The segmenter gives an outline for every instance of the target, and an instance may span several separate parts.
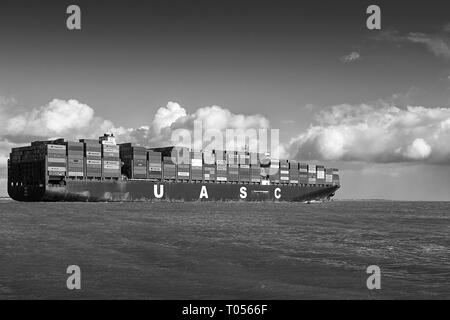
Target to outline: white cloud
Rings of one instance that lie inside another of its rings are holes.
[[[432,150],[425,140],[421,138],[416,138],[410,146],[408,146],[406,152],[403,154],[408,158],[418,160],[427,159],[430,155]]]
[[[95,138],[106,132],[114,132],[121,142],[128,141],[149,146],[160,146],[170,144],[172,132],[177,129],[185,129],[192,132],[195,121],[201,121],[203,125],[203,130],[217,129],[224,133],[226,129],[246,130],[252,128],[257,129],[270,127],[269,121],[261,115],[250,115],[236,114],[225,108],[218,106],[212,106],[202,107],[190,114],[179,104],[175,102],[170,102],[164,107],[158,109],[153,119],[147,122],[150,124],[135,128],[125,128],[115,125],[110,121],[95,115],[94,109],[86,104],[74,99],[66,100],[54,99],[46,105],[27,111],[23,111],[18,108],[16,100],[0,98],[0,141],[5,145],[13,142],[6,142],[5,137],[11,139],[25,141],[30,137],[44,139],[62,137],[70,139],[77,139],[82,137]]]
[[[437,56],[445,58],[450,60],[450,43],[448,38],[444,38],[439,36],[433,36],[422,33],[409,33],[406,38],[410,41],[414,43],[419,43],[423,44],[432,52]]]
[[[163,128],[169,127],[175,122],[179,119],[187,116],[185,109],[181,107],[178,103],[174,102],[168,102],[167,106],[159,108],[155,114],[154,119],[152,123],[153,131],[155,134],[159,134]]]
[[[6,197],[8,196],[7,191],[7,179],[4,177],[0,177],[0,197]]]
[[[447,59],[450,59],[450,39],[445,32],[448,32],[448,25],[444,27],[443,32],[436,34],[430,34],[418,32],[410,32],[406,34],[401,34],[397,31],[393,30],[387,30],[376,36],[374,39],[381,40],[398,43],[415,43],[424,45],[427,49],[437,56]]]
[[[361,57],[359,53],[355,51],[353,52],[351,52],[351,53],[340,58],[340,61],[344,63],[348,63],[356,61],[361,59]]]
[[[316,123],[305,132],[290,141],[287,147],[290,151],[292,157],[322,160],[348,160],[374,162],[381,162],[420,161],[434,163],[450,163],[450,108],[428,108],[417,106],[409,106],[402,109],[382,102],[379,106],[364,104],[355,106],[346,104],[334,106],[318,113]]]
[[[197,149],[202,147],[201,140],[196,139],[193,132],[195,122],[201,122],[203,133],[208,130],[211,131],[220,131],[225,138],[226,129],[232,129],[243,132],[250,129],[270,128],[269,120],[259,114],[251,115],[235,114],[225,108],[216,105],[198,108],[196,111],[190,114],[176,102],[169,102],[166,107],[159,108],[152,122],[152,125],[148,127],[143,127],[136,129],[128,129],[126,135],[134,142],[145,145],[161,146],[166,145],[179,144],[171,140],[172,134],[175,130],[183,130],[190,133],[194,145]],[[238,143],[235,148],[242,148],[245,146]]]
[[[89,106],[74,99],[66,100],[54,99],[46,105],[24,112],[19,112],[17,108],[12,108],[10,103],[6,103],[0,104],[1,125],[0,130],[0,137],[5,135],[12,136],[58,137],[63,136],[70,138],[79,136],[92,137],[114,129],[112,122],[94,116],[94,110]]]

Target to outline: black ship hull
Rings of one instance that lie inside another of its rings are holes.
[[[59,201],[108,202],[153,201],[293,201],[300,202],[329,200],[340,186],[292,185],[275,185],[215,183],[169,182],[157,182],[146,180],[95,181],[79,180],[67,180],[65,185],[29,186],[18,186],[8,185],[8,192],[11,198],[18,201]]]

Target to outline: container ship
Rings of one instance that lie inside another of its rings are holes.
[[[94,202],[159,201],[293,201],[306,202],[330,200],[340,186],[338,169],[304,163],[294,160],[273,159],[267,154],[260,154],[243,151],[228,151],[216,150],[192,151],[187,148],[174,146],[158,148],[149,148],[128,143],[117,144],[113,134],[106,134],[98,139],[82,139],[75,141],[60,139],[48,141],[36,141],[27,146],[12,149],[8,161],[8,193],[11,198],[18,201],[90,201]]]

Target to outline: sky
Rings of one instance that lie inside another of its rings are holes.
[[[6,161],[10,148],[36,140],[63,136],[73,138],[94,137],[104,131],[114,131],[125,139],[154,146],[164,143],[175,128],[192,129],[194,120],[202,120],[209,128],[271,128],[280,130],[281,149],[284,156],[340,168],[342,185],[337,198],[376,198],[406,200],[450,200],[450,21],[446,1],[376,1],[322,1],[318,4],[295,1],[211,0],[181,1],[2,1],[0,16],[0,194],[5,193]],[[71,3],[81,7],[81,30],[68,30],[66,9]],[[367,30],[367,6],[377,4],[381,9],[381,30]]]

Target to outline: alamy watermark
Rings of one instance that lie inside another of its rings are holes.
[[[203,129],[203,121],[195,120],[193,131],[185,129],[177,129],[172,132],[171,141],[174,145],[185,147],[195,151],[202,151],[209,153],[213,151],[217,152],[226,151],[244,151],[251,154],[253,153],[265,156],[269,156],[273,159],[279,159],[281,146],[279,139],[279,129],[272,129],[262,128],[256,129],[252,128],[244,129],[227,129],[223,130],[215,129]],[[172,160],[178,164],[189,164],[189,154],[184,153],[179,150],[173,150],[172,155]],[[205,158],[205,164],[214,164],[214,159]],[[257,158],[250,158],[250,164],[257,164]],[[236,158],[231,158],[229,164],[233,164],[232,161]]]

